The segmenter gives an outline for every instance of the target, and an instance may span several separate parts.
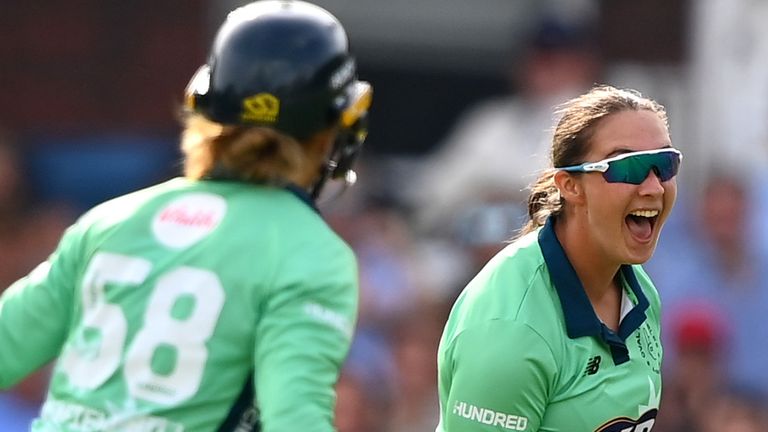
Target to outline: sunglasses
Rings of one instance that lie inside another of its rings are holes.
[[[601,172],[608,183],[627,183],[637,185],[641,184],[653,170],[662,182],[670,180],[677,175],[682,158],[682,153],[676,149],[666,148],[660,149],[627,153],[614,157],[595,162],[589,162],[578,165],[559,168],[557,169],[569,172]]]

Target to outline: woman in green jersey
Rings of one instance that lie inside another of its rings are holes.
[[[651,257],[663,226],[676,200],[676,175],[683,155],[672,147],[664,107],[634,91],[601,85],[563,105],[552,141],[551,165],[533,186],[529,199],[529,221],[519,237],[491,260],[467,286],[454,305],[443,334],[438,357],[441,419],[437,432],[490,431],[605,432],[648,432],[655,422],[661,390],[659,327],[659,294],[640,265]]]
[[[325,224],[314,203],[327,179],[354,180],[351,165],[365,137],[365,120],[371,100],[371,86],[358,80],[344,30],[336,18],[322,8],[304,2],[267,0],[252,3],[230,13],[216,35],[208,62],[194,76],[187,90],[183,138],[184,176],[111,200],[92,209],[70,227],[49,259],[0,296],[0,389],[7,388],[49,361],[56,359],[49,392],[33,431],[197,431],[330,432],[333,428],[334,385],[350,343],[357,312],[358,291],[356,265],[352,250]]]

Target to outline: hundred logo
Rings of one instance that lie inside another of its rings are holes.
[[[522,431],[526,430],[528,422],[528,418],[523,416],[513,415],[495,411],[466,403],[462,401],[456,401],[453,411],[453,414],[464,418],[468,420],[491,426],[497,426],[504,429],[512,431]]]

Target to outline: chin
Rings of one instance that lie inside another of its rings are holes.
[[[638,265],[646,263],[650,258],[650,255],[649,257],[637,258],[632,258],[625,260],[625,264],[632,265]]]
[[[646,247],[642,248],[642,250],[629,250],[625,256],[624,262],[627,264],[643,264],[649,260],[650,260],[653,255],[655,248],[655,243]]]

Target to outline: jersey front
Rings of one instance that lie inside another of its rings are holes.
[[[357,307],[357,275],[353,252],[325,223],[313,207],[289,190],[235,182],[174,180],[104,203],[84,215],[67,231],[52,258],[10,288],[0,300],[0,388],[10,386],[31,371],[58,356],[49,393],[33,431],[142,431],[163,432],[237,430],[254,427],[257,415],[264,431],[330,431],[335,397],[332,388],[350,343]]]
[[[500,252],[468,285],[457,300],[447,322],[438,352],[440,411],[439,432],[522,431],[573,432],[649,432],[654,424],[661,393],[661,346],[659,342],[659,296],[641,266],[623,266],[620,271],[623,288],[622,318],[618,332],[612,331],[597,318],[581,284],[556,237],[550,220],[543,228],[520,239]]]

